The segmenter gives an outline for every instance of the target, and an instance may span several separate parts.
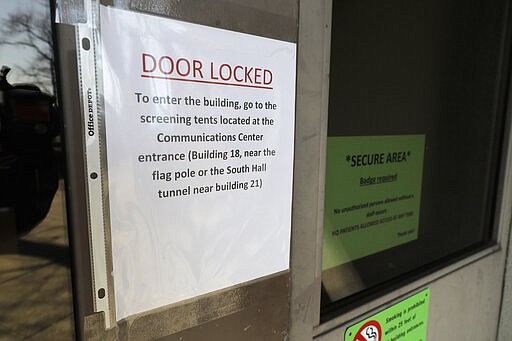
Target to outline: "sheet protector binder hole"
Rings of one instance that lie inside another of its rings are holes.
[[[98,291],[98,296],[101,300],[102,299],[105,297],[105,290],[104,288],[100,288]]]
[[[89,50],[90,48],[90,40],[87,38],[83,38],[82,41],[82,48],[85,50]]]
[[[90,176],[92,179],[96,179],[98,176],[99,175],[95,172],[92,172],[90,175]]]

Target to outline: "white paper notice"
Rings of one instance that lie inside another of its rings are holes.
[[[294,122],[296,48],[295,44],[101,6],[101,33],[108,169],[108,179],[116,312],[117,319],[289,269]]]

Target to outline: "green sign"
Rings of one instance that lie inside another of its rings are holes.
[[[327,151],[323,251],[323,270],[328,269],[383,250],[417,239],[418,231],[425,135],[402,135],[392,136],[328,137]]]
[[[344,340],[349,341],[426,341],[429,300],[429,289],[426,289],[368,318],[346,329]]]

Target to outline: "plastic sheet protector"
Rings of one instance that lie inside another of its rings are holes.
[[[116,320],[289,269],[295,98],[296,44],[102,6],[100,10],[101,60],[108,170],[108,193],[116,315]]]

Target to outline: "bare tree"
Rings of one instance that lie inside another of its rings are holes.
[[[28,52],[24,54],[28,59],[28,67],[24,67],[19,65],[14,65],[22,71],[29,81],[37,84],[45,91],[53,93],[55,82],[53,72],[53,47],[49,7],[49,1],[40,0],[31,2],[31,7],[28,9],[21,9],[9,14],[0,27],[0,46],[12,46],[25,48]]]

